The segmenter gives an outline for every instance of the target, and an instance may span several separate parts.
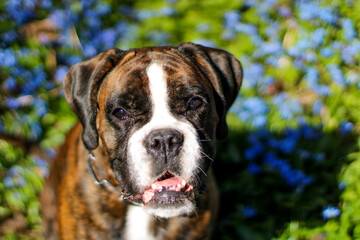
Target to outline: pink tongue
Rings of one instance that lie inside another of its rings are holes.
[[[173,177],[160,181],[156,181],[153,183],[157,186],[168,187],[175,186],[179,184],[181,184],[182,180],[181,178],[177,177]]]
[[[143,201],[145,204],[147,203],[154,197],[156,189],[157,190],[161,190],[162,188],[163,187],[168,188],[173,186],[176,188],[177,185],[182,183],[182,179],[178,177],[173,177],[160,181],[156,181],[152,184],[154,185],[154,183],[156,187],[155,191],[151,186],[147,189],[146,189],[142,197]]]

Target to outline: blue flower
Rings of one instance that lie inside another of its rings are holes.
[[[256,55],[261,56],[268,54],[275,54],[280,55],[282,52],[282,46],[280,42],[276,42],[274,41],[272,42],[264,42],[261,46],[261,47],[257,52],[262,53]]]
[[[0,49],[0,66],[7,67],[14,67],[17,62],[17,60],[14,51],[10,49]]]
[[[115,25],[115,29],[118,35],[120,35],[120,36],[124,34],[128,31],[128,27],[129,27],[127,23],[122,21],[120,22],[119,22]]]
[[[359,54],[360,50],[360,41],[356,39],[355,40],[354,39],[350,45],[343,46],[343,48],[341,52],[342,59],[344,60],[346,64],[354,64],[354,57]]]
[[[246,159],[251,160],[252,160],[259,156],[265,151],[265,147],[264,146],[261,142],[257,142],[257,143],[252,145],[252,146],[245,150],[244,154]]]
[[[326,67],[330,74],[332,79],[337,83],[344,86],[345,82],[344,76],[341,70],[338,65],[332,64],[328,64]]]
[[[14,90],[16,88],[17,84],[17,83],[14,77],[10,76],[11,77],[8,77],[5,81],[4,85],[7,90]]]
[[[43,67],[36,67],[32,72],[28,72],[28,73],[30,76],[30,78],[26,79],[27,78],[23,78],[27,80],[21,87],[22,93],[24,95],[30,95],[34,93],[46,80],[46,74],[43,69]]]
[[[95,47],[91,44],[84,44],[83,49],[83,53],[84,57],[89,58],[95,56],[98,52]],[[59,80],[61,79],[56,79]],[[62,82],[62,79],[61,80]]]
[[[311,157],[311,153],[310,152],[306,150],[301,149],[297,151],[297,155],[302,159],[309,159]]]
[[[249,66],[247,66],[247,71],[245,71],[244,76],[244,86],[242,87],[252,88],[258,85],[261,80],[263,77],[264,69],[263,65],[259,64],[252,64]]]
[[[72,56],[68,56],[66,59],[66,64],[69,65],[73,65],[77,63],[82,61],[82,58],[80,56],[76,55],[70,55]]]
[[[292,152],[295,148],[297,144],[297,139],[293,138],[286,138],[282,140],[279,143],[279,150],[280,150],[284,153],[288,154]]]
[[[322,212],[322,217],[323,215],[324,220],[328,220],[340,216],[341,212],[337,207],[329,206],[325,208],[324,208]]]
[[[329,96],[332,92],[332,91],[329,86],[325,85],[318,84],[311,87],[312,91],[313,90],[317,93],[322,96]]]
[[[287,137],[287,138],[280,140],[278,140],[274,138],[270,138],[268,141],[269,146],[270,146],[287,154],[292,152],[294,149],[297,143],[297,138],[295,137]]]
[[[105,3],[100,3],[102,4],[97,5],[94,10],[98,16],[102,16],[107,14],[111,12],[111,9],[109,5]]]
[[[89,8],[94,5],[94,4],[98,2],[98,0],[81,0],[80,2],[84,9],[85,8]]]
[[[319,74],[317,69],[314,67],[309,67],[308,69],[307,67],[307,71],[305,77],[305,78],[307,81],[309,89],[310,88],[312,88],[312,87],[317,85],[318,83]]]
[[[268,36],[271,41],[277,40],[278,42],[279,40],[278,33],[280,29],[281,26],[280,23],[276,22],[272,22],[272,23],[268,25],[268,26],[265,30],[265,34]]]
[[[262,115],[267,113],[268,111],[268,107],[266,103],[265,103],[263,99],[256,97],[251,97],[253,98],[248,98],[243,101],[242,105],[243,109],[248,111],[255,115]]]
[[[343,182],[340,182],[338,186],[339,190],[343,190],[346,189],[347,185],[346,183],[342,181]]]
[[[352,20],[347,18],[343,18],[341,24],[342,24],[342,28],[344,32],[345,38],[346,40],[350,42],[351,41],[355,38],[357,34],[354,28],[354,25]]]
[[[89,26],[91,28],[95,30],[97,30],[101,29],[102,25],[102,23],[100,19],[96,16],[92,17],[86,18],[87,23]]]
[[[146,20],[154,17],[155,16],[155,12],[154,11],[146,10],[141,10],[137,12],[137,17],[138,19],[144,21],[142,20]]]
[[[26,183],[26,182],[23,176],[24,172],[24,171],[23,167],[19,166],[16,165],[8,170],[7,174],[3,180],[4,186],[7,188],[21,187],[25,185]]]
[[[69,69],[67,66],[61,66],[57,68],[55,72],[54,77],[55,81],[59,83],[62,83],[65,77],[65,76]]]
[[[293,57],[299,58],[303,58],[304,54],[307,50],[312,48],[312,46],[311,41],[307,38],[303,39],[301,39],[297,42],[295,46],[289,48],[288,51],[289,55]]]
[[[40,3],[40,7],[43,9],[51,9],[53,6],[52,2],[49,0],[41,0]]]
[[[291,16],[292,14],[292,13],[291,9],[286,6],[279,6],[281,7],[277,8],[278,12],[282,17],[286,18]]]
[[[275,105],[283,119],[287,120],[291,119],[300,114],[303,110],[301,105],[298,99],[288,97],[286,93],[281,93],[273,97],[272,102]]]
[[[247,171],[250,173],[255,175],[260,173],[263,172],[263,168],[257,164],[255,163],[250,163],[247,168]]]
[[[176,12],[177,11],[173,8],[169,7],[164,7],[160,9],[157,12],[157,16],[162,16],[169,17],[173,16]]]
[[[105,29],[99,34],[99,38],[102,44],[103,48],[102,50],[105,50],[114,47],[116,40],[117,35],[115,31],[112,29]]]
[[[342,120],[340,124],[339,128],[342,134],[345,134],[343,135],[347,134],[352,131],[354,127],[353,123],[351,123],[345,120]]]
[[[354,71],[349,71],[346,75],[345,80],[347,84],[352,85],[357,83],[360,82],[360,77],[358,73]]]
[[[4,43],[9,44],[13,43],[17,38],[18,36],[17,32],[14,30],[10,30],[6,32],[1,34],[1,39]]]
[[[11,109],[17,109],[21,106],[18,100],[15,98],[9,97],[11,98],[7,98],[5,101],[6,106]]]
[[[202,45],[208,47],[216,47],[216,46],[215,42],[211,41],[212,40],[203,39],[199,38],[201,39],[197,39],[193,40],[194,43]]]
[[[315,156],[314,157],[315,161],[320,162],[322,162],[325,158],[325,154],[323,153],[317,153],[313,155]]]
[[[259,128],[263,127],[268,123],[268,119],[267,116],[263,115],[258,115],[260,116],[255,116],[254,120],[253,118],[252,124],[255,128]]]
[[[124,5],[126,6],[122,6],[119,8],[119,12],[122,14],[125,15],[133,16],[134,14],[134,12],[133,8],[132,8],[129,6]]]
[[[332,9],[328,7],[321,7],[318,2],[308,1],[298,1],[300,2],[299,7],[300,12],[299,13],[300,19],[308,21],[317,18],[319,18],[325,22],[330,24],[334,24],[336,21],[337,17],[334,13]]]
[[[311,51],[308,51],[306,52],[304,57],[307,62],[312,63],[316,62],[317,60],[317,55],[315,53]]]
[[[163,32],[154,32],[147,35],[147,36],[150,40],[154,42],[155,45],[163,45],[167,43],[170,37],[167,33]]]
[[[296,169],[292,169],[286,160],[280,159],[272,152],[269,153],[264,156],[264,162],[274,169],[278,170],[279,171],[281,176],[289,186],[305,187],[313,182],[313,179],[305,174],[300,170]]]
[[[298,7],[300,12],[299,13],[300,18],[307,21],[312,19],[316,17],[317,17],[318,13],[318,9],[319,7],[316,3],[312,2],[304,2],[306,1],[301,2],[299,1],[300,3]]]
[[[250,206],[246,206],[242,209],[242,213],[244,217],[249,218],[253,217],[257,215],[257,211],[252,207]]]
[[[323,107],[323,104],[321,100],[316,100],[313,104],[312,110],[313,114],[318,115],[320,114]]]
[[[253,25],[249,24],[239,23],[235,26],[234,30],[239,33],[244,33],[250,35],[257,35],[258,33],[257,27]]]
[[[239,22],[241,18],[241,16],[238,11],[229,11],[224,14],[224,19],[225,23],[224,24],[226,28],[231,29],[235,29],[235,28]]]
[[[24,1],[14,0],[10,0],[6,2],[6,11],[13,20],[19,25],[26,23],[29,19],[33,17],[35,13],[34,9],[35,5],[35,1]]]
[[[46,102],[41,99],[37,98],[36,97],[33,103],[35,108],[36,113],[39,117],[43,117],[48,111],[48,107]]]
[[[49,172],[49,164],[44,160],[38,157],[34,157],[34,162],[36,167],[34,168],[37,170],[38,174],[44,178],[48,176]]]
[[[328,58],[332,57],[334,55],[334,51],[330,48],[329,47],[325,47],[321,49],[320,48],[320,53],[323,57]]]
[[[311,37],[311,41],[313,45],[312,48],[316,48],[323,44],[324,42],[325,37],[326,39],[327,30],[323,28],[318,28],[313,32]]]
[[[72,23],[71,19],[68,13],[67,14],[65,10],[61,10],[57,9],[53,11],[49,17],[52,22],[59,28],[66,29],[70,27]]]
[[[318,10],[318,15],[320,19],[329,24],[334,24],[336,22],[337,18],[333,11],[330,7],[320,7]]]
[[[255,127],[258,128],[262,127],[267,123],[267,119],[266,115],[269,109],[266,103],[263,99],[255,97],[251,97],[253,98],[248,98],[244,99],[238,98],[236,102],[231,109],[232,112],[236,113],[239,118],[240,119],[245,122],[250,123]]]
[[[36,140],[41,136],[43,131],[42,130],[41,126],[39,122],[36,122],[32,123],[30,127],[31,127],[30,130],[30,138]]]
[[[317,129],[316,130],[313,126],[305,125],[301,125],[300,127],[300,131],[302,135],[303,138],[308,139],[315,140],[320,138],[321,136],[321,135]]]
[[[201,32],[205,33],[206,32],[210,32],[208,31],[212,28],[211,27],[210,25],[206,23],[201,23],[203,24],[200,24],[196,26],[196,30],[197,32]]]

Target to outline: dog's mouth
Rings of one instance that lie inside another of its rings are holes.
[[[181,178],[175,175],[168,171],[167,171],[162,175],[148,188],[145,191],[142,195],[142,200],[145,205],[153,203],[158,204],[169,204],[180,203],[190,198],[194,199],[194,187],[186,182]]]

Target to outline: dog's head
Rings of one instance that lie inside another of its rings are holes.
[[[230,54],[224,51],[187,43],[176,47],[165,47],[134,49],[124,51],[117,49],[110,49],[89,60],[74,65],[66,76],[64,85],[66,98],[83,125],[82,139],[86,148],[90,150],[99,149],[121,187],[124,191],[133,196],[140,196],[144,207],[147,211],[160,217],[170,217],[192,213],[195,207],[194,192],[203,187],[207,172],[213,160],[215,138],[223,138],[228,133],[225,117],[227,111],[236,97],[242,81],[242,69],[240,63]]]

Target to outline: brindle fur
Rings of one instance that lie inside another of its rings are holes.
[[[65,94],[70,105],[78,116],[80,121],[67,136],[64,144],[60,150],[52,168],[41,198],[45,238],[50,240],[115,239],[122,239],[126,226],[126,216],[129,206],[119,199],[113,194],[95,183],[87,164],[88,154],[91,149],[96,159],[96,173],[118,188],[133,194],[139,194],[139,190],[131,186],[126,158],[126,143],[131,134],[149,121],[151,114],[151,106],[144,69],[153,60],[161,62],[167,77],[172,115],[182,117],[184,111],[183,94],[190,94],[195,85],[208,93],[208,107],[201,114],[187,117],[197,130],[199,138],[205,140],[200,143],[202,150],[212,159],[215,154],[215,137],[221,138],[226,135],[227,129],[225,115],[236,96],[241,84],[242,72],[240,63],[227,52],[188,43],[175,47],[146,48],[126,51],[111,49],[71,68],[65,80]],[[207,186],[205,193],[197,199],[197,208],[191,215],[164,219],[152,217],[149,231],[158,239],[186,239],[190,240],[210,238],[215,222],[218,209],[218,197],[216,184],[210,166],[212,161],[205,156],[200,170],[208,173],[206,178],[205,174],[196,173]],[[112,121],[109,112],[118,101],[136,116],[136,121],[118,124]]]

